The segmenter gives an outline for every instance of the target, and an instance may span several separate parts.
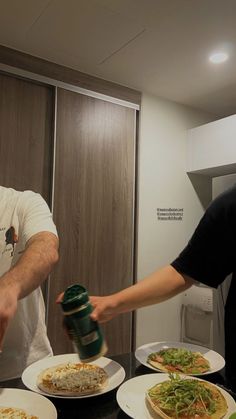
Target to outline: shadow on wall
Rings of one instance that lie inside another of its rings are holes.
[[[199,199],[204,209],[204,210],[208,207],[212,200],[212,177],[204,175],[191,173],[187,173],[188,176]]]

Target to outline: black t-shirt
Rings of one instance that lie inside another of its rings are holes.
[[[185,274],[202,283],[215,288],[231,273],[233,274],[225,309],[225,346],[226,372],[229,379],[234,382],[236,388],[236,185],[220,195],[211,203],[198,225],[188,244],[180,254],[177,259],[173,261],[171,265],[179,272]]]

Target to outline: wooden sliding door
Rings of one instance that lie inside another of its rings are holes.
[[[54,302],[58,293],[73,283],[80,283],[88,289],[90,295],[101,295],[113,293],[133,283],[134,210],[135,164],[136,110],[62,89],[58,89],[57,106],[57,130],[54,201],[54,217],[60,237],[60,260],[51,277],[50,284],[48,327],[49,336],[55,353],[71,352],[71,346],[61,329],[61,314],[60,307],[56,307]],[[103,327],[109,347],[109,354],[127,352],[131,350],[132,328],[132,314],[125,314],[107,323]]]
[[[51,202],[53,159],[53,132],[54,110],[54,91],[52,87],[39,84],[35,82],[11,76],[4,74],[0,74],[0,185],[13,188],[17,190],[32,190],[41,194],[50,206]],[[42,283],[42,289],[45,299],[47,294],[47,282]]]
[[[13,188],[19,190],[24,190],[29,189],[41,193],[49,204],[51,195],[51,178],[53,159],[53,123],[54,97],[53,88],[23,79],[18,78],[4,74],[0,74],[0,185]]]

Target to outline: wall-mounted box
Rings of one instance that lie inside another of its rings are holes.
[[[195,128],[189,130],[188,134],[187,153],[187,172],[206,175],[212,177],[220,176],[236,172],[236,115],[233,115]]]

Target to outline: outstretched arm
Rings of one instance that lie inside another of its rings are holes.
[[[53,233],[47,232],[41,232],[32,236],[28,241],[24,252],[15,265],[6,273],[0,278],[0,348],[1,348],[4,335],[9,322],[16,312],[18,300],[22,299],[29,294],[41,284],[47,277],[58,260],[58,238]]]
[[[146,306],[162,302],[174,296],[190,287],[194,283],[193,279],[176,271],[171,265],[169,265],[155,272],[143,280],[132,286],[114,294],[103,297],[99,297],[91,296],[90,300],[94,308],[94,310],[91,315],[92,318],[101,322],[107,321],[119,314],[134,310]]]

